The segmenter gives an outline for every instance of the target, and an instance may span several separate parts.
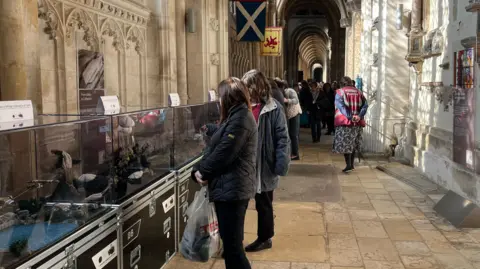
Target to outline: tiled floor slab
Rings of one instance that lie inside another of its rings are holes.
[[[400,255],[413,255],[426,256],[430,256],[431,254],[430,250],[426,244],[422,242],[412,241],[394,241],[395,246],[397,250]]]
[[[329,263],[297,263],[293,262],[295,263],[291,263],[291,269],[331,269],[331,267]]]
[[[357,237],[363,237],[382,238],[386,238],[388,237],[380,221],[353,221],[353,225],[355,233]]]
[[[387,261],[400,261],[397,250],[395,248],[390,239],[374,238],[358,238],[358,242],[361,254],[364,260]]]
[[[273,248],[271,249],[259,252],[246,254],[251,261],[278,261],[301,262],[321,263],[327,260],[326,243],[324,236],[297,236],[299,235],[292,236],[276,235],[273,239]],[[253,242],[256,238],[256,234],[245,234],[245,243]]]
[[[421,241],[422,239],[421,237],[413,227],[408,220],[383,220],[382,222],[389,236],[392,240],[401,241]]]
[[[279,235],[321,235],[325,233],[324,222],[321,205],[317,203],[301,203],[295,202],[288,204],[282,202],[274,204],[275,224],[275,233]],[[247,214],[245,224],[245,233],[257,233],[257,210],[247,210]]]
[[[356,267],[359,266],[363,266],[362,256],[361,255],[359,251],[360,250],[352,249],[335,249],[329,248],[330,260],[331,265],[334,266],[352,266]]]

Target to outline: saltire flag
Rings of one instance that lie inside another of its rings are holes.
[[[267,18],[267,2],[264,0],[241,0],[236,2],[236,19],[237,39],[238,41],[261,42],[265,41],[265,33]]]

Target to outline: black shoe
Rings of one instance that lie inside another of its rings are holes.
[[[347,173],[352,172],[350,171],[354,170],[354,168],[348,166],[342,170],[342,172]]]
[[[342,172],[347,173],[353,170],[351,164],[351,158],[352,154],[344,154],[345,164],[346,162],[346,168],[342,170]]]
[[[354,163],[355,165],[355,152],[354,150],[350,156],[350,166],[352,170],[355,170]]]
[[[222,252],[221,257],[223,259],[225,259],[225,254],[226,253]]]
[[[271,239],[269,239],[266,241],[261,241],[257,239],[257,240],[246,247],[245,250],[247,252],[256,252],[272,248],[272,243]]]
[[[292,161],[296,161],[300,160],[300,157],[299,156],[291,158]]]

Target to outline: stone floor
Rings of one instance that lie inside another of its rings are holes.
[[[320,145],[312,145],[302,140],[302,161],[293,163],[288,177],[283,178],[275,195],[276,235],[273,240],[273,249],[248,255],[254,269],[392,269],[480,269],[480,229],[470,229],[458,230],[436,214],[432,208],[441,197],[437,195],[428,196],[405,184],[375,169],[376,162],[361,162],[355,171],[347,175],[341,172],[344,166],[343,156],[334,155],[330,153],[332,138],[324,136]],[[180,256],[176,256],[165,268],[170,269],[220,269],[225,268],[223,259],[213,259],[206,263],[195,263],[187,261]],[[250,242],[256,238],[256,212],[252,202],[247,213],[245,231],[245,244]],[[307,139],[307,134],[301,134]]]

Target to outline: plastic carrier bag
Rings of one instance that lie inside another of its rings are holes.
[[[198,192],[197,192],[193,202],[189,207],[186,212],[188,219],[186,227],[181,241],[180,250],[181,254],[187,259],[194,261],[206,262],[220,251],[220,236],[218,230],[218,223],[216,214],[214,204],[209,202],[207,186],[205,186]]]

